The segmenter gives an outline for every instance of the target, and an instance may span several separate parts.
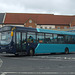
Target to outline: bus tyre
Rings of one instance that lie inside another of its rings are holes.
[[[34,56],[34,50],[32,49],[30,49],[29,55],[32,56]]]
[[[69,49],[67,48],[65,48],[65,54],[69,54]]]

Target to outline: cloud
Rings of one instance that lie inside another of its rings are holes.
[[[18,13],[46,13],[50,14],[63,15],[74,15],[75,13],[75,7],[74,9],[75,5],[74,2],[75,4],[75,0],[1,0],[0,3],[0,13],[3,12],[3,13],[6,12],[10,12],[15,13],[13,12]]]

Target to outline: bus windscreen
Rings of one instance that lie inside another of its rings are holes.
[[[11,41],[12,37],[11,36],[11,32],[9,31],[5,32],[1,32],[0,35],[1,33],[0,44],[3,45],[8,45]]]

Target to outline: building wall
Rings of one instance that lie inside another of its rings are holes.
[[[68,25],[37,25],[37,28],[50,29],[67,29],[71,27]]]
[[[27,27],[36,28],[49,29],[69,29],[71,27],[69,26],[63,25],[65,26],[61,25],[37,25],[34,21],[30,22],[29,21],[31,20],[29,20],[23,25],[14,25],[12,24],[0,25],[0,27],[5,26],[12,26],[10,25],[16,26]],[[75,26],[74,25],[74,27],[75,27]]]
[[[51,29],[55,28],[55,25],[37,25],[37,28],[49,29]]]
[[[29,21],[28,19],[24,25],[25,27],[29,27],[36,28],[37,25],[36,24],[32,19],[29,19]]]
[[[27,27],[36,28],[49,29],[67,29],[71,27],[68,25],[40,25],[36,24],[36,22],[30,18],[22,25],[17,25],[19,24],[15,25],[11,24],[5,24],[8,25],[18,26]],[[75,21],[72,21],[71,25],[73,25],[71,26],[75,25]],[[4,26],[4,25],[3,24],[3,26]]]
[[[71,27],[75,27],[75,21],[74,19],[71,23]]]
[[[67,29],[71,27],[69,26],[63,25],[65,26],[61,25],[56,25],[55,28],[58,29]]]

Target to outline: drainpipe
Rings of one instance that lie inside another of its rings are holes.
[[[5,24],[4,23],[6,16],[6,12],[4,15],[3,22],[1,23]],[[3,25],[1,26],[3,27]]]

